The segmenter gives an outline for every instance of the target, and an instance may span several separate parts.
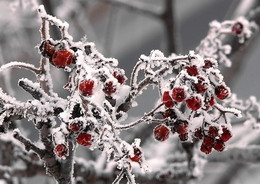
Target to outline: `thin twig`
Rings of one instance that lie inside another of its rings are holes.
[[[40,72],[41,71],[34,66],[34,65],[26,63],[14,61],[10,62],[1,66],[0,68],[0,72],[4,71],[8,69],[13,68],[25,69],[31,71],[36,74],[39,74]]]
[[[163,104],[159,104],[158,106],[148,113],[143,116],[143,117],[138,120],[133,122],[126,125],[119,125],[121,126],[117,125],[116,124],[115,129],[125,130],[135,126],[145,121],[147,121],[147,117],[149,120],[149,117],[153,116],[156,111],[161,107],[163,106]]]

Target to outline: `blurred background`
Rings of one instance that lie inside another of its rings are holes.
[[[54,15],[70,24],[69,30],[75,41],[81,40],[85,35],[89,41],[95,42],[97,49],[107,57],[112,57],[119,60],[119,67],[125,69],[128,79],[133,68],[141,54],[149,55],[150,51],[154,49],[159,49],[167,56],[174,51],[178,54],[187,54],[190,50],[194,50],[200,42],[207,34],[209,22],[213,20],[223,21],[228,17],[236,17],[246,12],[235,8],[240,4],[256,6],[260,2],[251,0],[173,0],[173,6],[171,14],[174,19],[174,40],[176,47],[172,48],[170,38],[163,20],[147,13],[135,11],[128,7],[102,0],[0,0],[0,59],[1,65],[10,61],[20,61],[33,64],[38,66],[40,58],[36,47],[40,42],[40,32],[39,34],[40,21],[37,15],[37,8],[39,4],[44,4],[48,13]],[[257,35],[248,47],[239,54],[231,56],[236,71],[231,76],[227,69],[224,70],[228,76],[228,82],[231,89],[240,98],[246,99],[253,95],[260,99],[260,83],[258,80],[260,77],[260,64],[259,60],[260,56],[260,40]],[[238,164],[232,165],[214,163],[206,166],[206,172],[200,183],[205,184],[222,183],[229,184],[259,183],[255,181],[260,181],[260,167],[256,165],[252,165]],[[0,75],[0,87],[20,100],[25,101],[31,97],[21,89],[17,87],[17,82],[19,78],[27,78],[34,80],[34,75],[15,68]],[[142,115],[146,111],[150,109],[154,106],[154,100],[158,95],[157,90],[151,87],[138,98],[138,107],[131,110],[127,121]],[[66,73],[61,70],[58,73],[56,68],[52,73],[55,90],[61,97],[66,97],[69,93],[62,88],[67,79]],[[136,0],[156,11],[159,11],[165,7],[164,0]],[[52,26],[51,31],[51,36],[57,40],[60,36],[58,30]],[[223,177],[225,182],[219,179],[220,175],[224,176],[227,169],[233,169],[233,176]],[[35,141],[37,134],[36,130],[31,130],[28,135]],[[23,123],[25,129],[34,127],[29,123]],[[28,182],[35,183],[39,178],[29,180]]]

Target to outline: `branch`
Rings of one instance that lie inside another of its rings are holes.
[[[20,79],[18,83],[18,85],[24,89],[26,91],[32,95],[35,99],[39,100],[43,97],[46,97],[47,95],[38,85],[27,79]]]
[[[40,158],[42,158],[44,154],[44,150],[41,149],[34,144],[28,139],[27,139],[21,135],[19,130],[17,128],[15,131],[14,129],[13,136],[13,137],[22,143],[25,147],[26,151],[30,152],[29,151],[31,150],[38,154]]]
[[[165,29],[166,34],[167,50],[169,54],[173,53],[177,53],[178,51],[177,46],[178,48],[178,40],[180,36],[178,35],[177,28],[176,29],[177,25],[175,19],[175,13],[174,9],[175,5],[174,0],[164,0],[165,8],[164,6],[164,11],[160,16],[160,18],[163,23],[163,25]]]
[[[135,126],[145,121],[149,121],[149,117],[152,117],[154,115],[155,111],[157,111],[162,105],[163,107],[163,104],[159,104],[158,106],[148,113],[146,114],[141,118],[140,119],[126,125],[117,125],[116,124],[115,129],[125,130]]]
[[[34,66],[34,65],[26,63],[14,61],[10,62],[1,66],[0,68],[0,72],[4,71],[8,69],[13,68],[25,69],[31,71],[36,74],[39,74],[40,72],[41,71]]]
[[[48,95],[55,96],[53,90],[52,92],[53,85],[51,80],[49,61],[45,58],[42,56],[41,55],[40,64],[40,75],[38,76],[38,80],[40,83],[41,88],[45,91]],[[42,5],[38,8],[38,12],[41,18],[41,22],[42,21],[40,30],[41,36],[41,41],[43,41],[47,39],[49,39],[50,35],[49,34],[49,23],[45,18],[46,15],[47,17],[47,14],[45,10],[43,5]]]

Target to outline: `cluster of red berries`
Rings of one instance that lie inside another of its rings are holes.
[[[184,120],[176,120],[173,125],[168,126],[164,124],[157,125],[154,129],[153,131],[154,137],[157,140],[162,142],[163,141],[167,140],[169,137],[170,131],[173,134],[178,133],[179,139],[182,141],[187,141],[188,139],[188,121]]]
[[[212,125],[208,127],[208,130],[205,134],[201,127],[195,130],[194,137],[202,140],[202,142],[200,150],[205,153],[207,154],[211,153],[213,147],[216,151],[222,152],[225,148],[225,142],[227,142],[232,136],[231,131],[225,126],[221,126],[222,133],[218,133],[220,132],[218,127]]]
[[[42,42],[39,48],[40,51],[43,56],[49,58],[50,61],[54,66],[59,67],[63,67],[68,66],[73,63],[74,63],[75,59],[75,58],[74,54],[72,50],[64,49],[56,49],[55,45],[50,42],[52,41],[48,40],[46,40]]]
[[[203,107],[203,103],[206,110],[207,109],[215,104],[215,100],[214,96],[216,96],[218,99],[223,100],[229,96],[230,95],[229,88],[223,83],[218,84],[220,85],[212,86],[215,90],[213,95],[210,90],[208,90],[210,86],[210,83],[205,80],[200,73],[205,73],[208,68],[214,67],[214,63],[213,62],[209,60],[205,60],[204,65],[200,72],[197,66],[193,65],[186,66],[185,69],[188,75],[197,78],[197,82],[191,81],[191,85],[189,88],[184,82],[184,86],[180,86],[174,87],[174,85],[170,91],[164,91],[162,98],[162,101],[166,108],[170,108],[174,107],[177,103],[185,102],[186,106],[190,109],[194,111],[196,111]],[[203,101],[203,97],[204,95],[204,99]]]
[[[225,126],[221,127],[222,131],[223,132],[219,133],[220,132],[218,127],[214,126],[209,126],[208,130],[206,133],[201,127],[197,128],[193,134],[193,137],[202,140],[202,142],[200,150],[205,153],[207,154],[211,153],[213,147],[216,151],[222,152],[225,148],[225,142],[227,142],[232,136],[231,131]],[[173,134],[177,132],[181,141],[187,141],[188,139],[188,122],[184,120],[177,120],[174,124],[174,125],[169,127],[164,124],[157,125],[154,129],[153,133],[155,139],[162,142],[163,141],[167,140],[169,138],[170,130]]]
[[[93,94],[94,84],[95,86],[95,81],[91,79],[86,79],[82,81],[81,81],[79,85],[79,90],[81,94],[81,95],[86,96],[91,96]],[[103,85],[103,91],[107,96],[111,96],[113,94],[117,91],[116,84],[114,84],[114,82],[110,80],[106,80]],[[122,72],[116,71],[113,73],[113,77],[118,80],[116,81],[120,84],[122,84],[124,83],[126,78],[125,77]]]
[[[91,133],[90,132],[91,129],[93,128],[92,125],[88,125],[83,129],[83,123],[79,121],[75,121],[68,124],[68,129],[71,133],[72,134],[76,136],[76,142],[81,145],[84,146],[91,146],[92,144],[92,139],[93,137]],[[68,153],[68,147],[64,144],[57,144],[54,149],[54,151],[58,157],[65,157]]]

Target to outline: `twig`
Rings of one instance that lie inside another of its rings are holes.
[[[135,126],[147,120],[147,117],[149,120],[149,117],[153,116],[156,110],[157,111],[162,105],[163,107],[163,104],[159,104],[158,106],[148,113],[143,116],[143,117],[138,120],[133,122],[126,125],[117,125],[116,124],[115,129],[125,130]]]
[[[0,68],[0,72],[4,71],[11,68],[15,68],[24,69],[34,72],[35,74],[39,74],[40,72],[41,71],[34,66],[34,65],[26,63],[14,61],[10,62],[1,66]]]
[[[41,55],[40,64],[40,73],[38,79],[40,83],[41,88],[49,95],[54,96],[54,94],[52,90],[53,86],[53,85],[50,79],[51,77],[49,70],[50,70],[49,61],[45,58],[42,56]],[[40,30],[41,36],[41,41],[43,41],[47,39],[49,39],[49,22],[45,19],[44,15],[46,15],[46,12],[43,6],[40,6],[38,10],[39,14],[41,17],[42,22]]]
[[[15,130],[13,133],[14,138],[16,139],[25,145],[25,149],[28,151],[32,150],[33,151],[38,154],[41,159],[44,155],[44,150],[41,149],[34,144],[32,142],[21,135],[19,130]]]

